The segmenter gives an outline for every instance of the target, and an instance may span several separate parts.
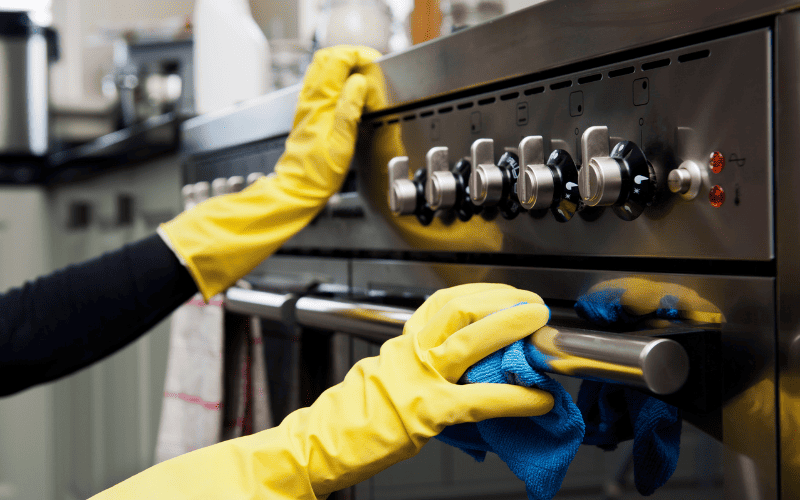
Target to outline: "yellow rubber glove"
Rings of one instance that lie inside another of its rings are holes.
[[[311,406],[291,413],[278,427],[204,448],[154,466],[98,495],[96,499],[276,499],[303,499],[326,498],[331,492],[356,484],[395,463],[414,456],[428,440],[450,425],[506,416],[535,416],[549,412],[553,405],[553,396],[540,390],[505,384],[458,385],[457,381],[468,368],[486,356],[532,333],[546,323],[550,313],[538,295],[505,285],[474,284],[438,291],[407,321],[403,335],[385,342],[379,356],[361,360],[350,370],[343,382],[325,391]]]
[[[242,192],[213,198],[202,203],[161,226],[159,231],[189,270],[200,291],[206,300],[229,287],[270,255],[314,218],[325,205],[329,197],[338,191],[348,170],[354,151],[358,124],[366,103],[368,109],[380,101],[381,88],[375,65],[369,64],[380,55],[377,51],[362,47],[341,46],[318,51],[306,74],[299,97],[292,131],[286,142],[286,149],[275,168],[275,176],[260,179]]]

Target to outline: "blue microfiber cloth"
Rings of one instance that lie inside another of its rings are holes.
[[[495,452],[524,483],[530,500],[549,500],[556,494],[584,436],[584,423],[580,412],[569,395],[560,384],[541,372],[544,355],[527,342],[519,341],[488,356],[467,371],[466,378],[469,383],[511,383],[528,387],[535,387],[551,393],[555,402],[553,410],[542,416],[522,418],[517,417],[499,418],[476,423],[461,424],[448,427],[436,438],[446,443],[460,448],[479,461],[483,461],[488,451]]]
[[[679,455],[679,449],[682,421],[679,410],[673,406],[635,390],[618,385],[586,380],[582,383],[577,401],[587,427],[583,444],[596,445],[606,450],[613,450],[622,441],[633,439],[634,482],[638,491],[643,495],[650,495],[670,478],[675,469]],[[606,289],[580,297],[575,307],[579,315],[597,324],[612,325],[630,323],[641,320],[642,316],[632,316],[625,311],[620,301],[624,289]],[[660,306],[652,315],[664,319],[677,319],[680,313],[676,308],[679,298],[669,295],[661,297]]]
[[[581,385],[577,403],[582,412],[586,427],[583,444],[595,445],[605,450],[613,450],[622,441],[633,439],[634,484],[641,495],[651,495],[670,478],[675,469],[679,455],[679,449],[682,420],[677,408],[635,390],[613,384],[604,383],[586,380]]]

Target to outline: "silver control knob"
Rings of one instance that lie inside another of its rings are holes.
[[[671,171],[668,175],[667,183],[670,191],[680,195],[687,200],[692,200],[699,194],[702,183],[702,172],[698,164],[690,160],[686,160],[678,168]]]
[[[517,184],[518,188],[518,196],[520,203],[525,209],[532,210],[545,209],[551,206],[554,200],[555,190],[554,178],[551,169],[544,165],[527,165],[524,169],[521,177]]]
[[[210,192],[210,184],[205,181],[199,181],[194,186],[194,201],[199,204],[209,198]]]
[[[245,180],[243,176],[233,176],[227,179],[228,188],[228,192],[233,193],[240,192],[244,188],[245,184]]]
[[[427,180],[426,187],[426,198],[432,210],[446,209],[451,208],[456,204],[457,183],[454,175],[448,172],[434,172],[431,177]]]
[[[552,205],[555,197],[555,182],[551,169],[544,164],[544,142],[542,136],[528,136],[521,141],[519,147],[520,164],[522,169],[517,185],[517,195],[521,205],[526,209],[531,210],[545,209]]]
[[[594,157],[578,171],[578,181],[580,194],[586,205],[591,206],[612,206],[619,200],[622,190],[622,170],[616,160],[609,157]]]
[[[228,185],[227,178],[217,178],[212,181],[211,186],[211,195],[215,197],[218,196],[223,195],[228,193]]]
[[[471,157],[473,168],[469,180],[470,195],[473,203],[477,205],[496,205],[502,197],[504,177],[501,169],[494,164],[494,148],[492,139],[478,139],[471,145]]]
[[[431,209],[435,210],[452,208],[456,204],[457,190],[457,184],[455,176],[449,171],[448,158],[448,147],[434,147],[428,151],[426,156],[427,172],[427,179],[425,189],[425,194],[426,200]]]
[[[246,181],[247,186],[248,186],[252,184],[258,180],[260,178],[265,176],[262,172],[253,172],[248,175]]]
[[[409,215],[415,212],[417,205],[417,187],[412,181],[408,179],[408,157],[396,157],[389,161],[388,167],[389,173],[389,183],[388,190],[390,211],[395,215]]]

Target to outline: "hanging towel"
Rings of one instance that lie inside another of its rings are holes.
[[[171,319],[170,342],[163,403],[156,447],[156,462],[161,462],[188,452],[219,442],[222,418],[220,409],[222,394],[222,363],[223,321],[222,296],[216,296],[206,304],[198,293],[189,301],[174,312]]]
[[[226,317],[225,325],[225,356],[222,439],[225,440],[261,431],[273,426],[269,396],[267,375],[260,318],[256,316],[248,317],[234,315]],[[251,289],[250,284],[240,279],[236,286]]]
[[[519,341],[481,360],[466,372],[466,381],[472,383],[509,383],[542,389],[551,393],[556,401],[553,410],[543,416],[524,418],[499,418],[476,423],[454,425],[447,428],[436,437],[445,443],[458,447],[472,456],[478,461],[483,461],[488,451],[495,452],[524,483],[529,500],[548,500],[556,494],[584,436],[584,425],[580,412],[569,395],[560,384],[541,372],[543,366],[541,353],[528,342]]]

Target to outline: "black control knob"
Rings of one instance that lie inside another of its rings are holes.
[[[579,189],[584,202],[590,206],[613,206],[616,214],[624,220],[634,220],[653,202],[656,187],[654,170],[639,147],[631,141],[622,141],[615,146],[609,157],[592,157],[579,173]]]
[[[482,208],[480,205],[474,205],[470,196],[468,187],[471,173],[471,164],[469,160],[461,159],[454,166],[452,170],[453,175],[456,181],[456,193],[455,212],[458,219],[465,222],[471,219],[472,216],[481,212]]]
[[[528,136],[523,138],[519,145],[521,173],[517,182],[516,194],[522,207],[531,211],[532,217],[541,218],[550,209],[558,221],[565,222],[571,219],[580,206],[580,196],[578,188],[578,170],[569,153],[560,149],[553,151],[544,163],[544,140],[542,136]]]
[[[612,206],[617,216],[627,221],[634,220],[653,202],[656,192],[656,180],[655,171],[640,148],[635,143],[628,141],[621,141],[609,152],[609,136],[607,127],[597,126],[586,129],[581,140],[583,164],[579,171],[578,180],[580,194],[583,201],[589,207]]]
[[[503,174],[503,184],[502,197],[498,207],[502,217],[509,220],[513,219],[525,211],[519,201],[517,194],[517,184],[520,172],[520,166],[518,154],[508,151],[503,154],[498,162],[497,166]]]
[[[554,187],[554,200],[551,206],[551,211],[558,222],[567,222],[574,216],[578,209],[580,204],[580,196],[578,182],[578,170],[572,158],[566,150],[557,149],[551,153],[546,164],[552,174]]]
[[[416,171],[412,182],[415,186],[417,193],[417,202],[414,213],[421,224],[427,226],[433,221],[434,215],[434,210],[431,209],[425,199],[425,186],[427,182],[427,169],[421,168]]]

